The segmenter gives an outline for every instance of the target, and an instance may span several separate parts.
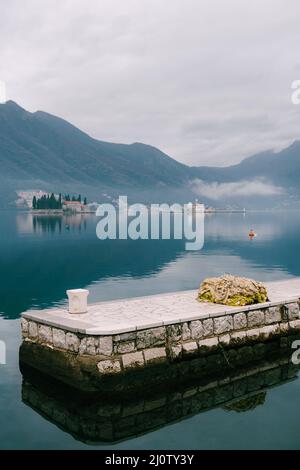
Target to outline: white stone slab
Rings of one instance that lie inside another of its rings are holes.
[[[75,332],[93,335],[111,335],[161,326],[181,322],[214,317],[237,312],[266,307],[273,305],[295,301],[300,297],[300,278],[293,278],[288,280],[265,283],[268,291],[270,302],[249,307],[232,307],[209,303],[201,303],[197,301],[197,291],[193,290],[127,299],[101,302],[88,305],[88,313],[71,316],[67,309],[50,309],[39,311],[33,310],[23,313],[23,317],[40,323]]]

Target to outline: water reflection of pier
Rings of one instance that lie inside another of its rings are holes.
[[[297,378],[300,365],[296,366],[290,362],[290,355],[282,355],[275,344],[270,349],[273,353],[246,367],[225,374],[200,380],[194,377],[186,376],[184,383],[177,386],[165,386],[153,391],[145,385],[143,393],[126,395],[121,393],[113,397],[97,393],[82,393],[74,390],[63,384],[49,380],[49,378],[26,366],[22,366],[23,379],[22,392],[23,402],[65,431],[69,433],[76,439],[92,444],[104,442],[114,442],[128,439],[200,413],[220,407],[230,412],[246,412],[264,404],[268,390],[286,383]],[[182,374],[186,374],[184,362],[182,366]]]

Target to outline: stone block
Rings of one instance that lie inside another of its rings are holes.
[[[218,346],[218,338],[207,338],[209,339],[204,339],[198,342],[199,352],[203,353],[207,353],[212,351],[216,349]]]
[[[184,400],[196,395],[198,392],[198,388],[196,387],[191,387],[187,389],[183,392],[182,397]]]
[[[184,324],[183,322],[182,329],[182,340],[185,341],[191,338],[191,331],[188,325],[189,324],[185,322]]]
[[[247,339],[251,341],[256,341],[260,338],[261,334],[261,329],[257,328],[251,328],[253,329],[249,329],[246,333]]]
[[[177,342],[181,340],[182,332],[182,325],[180,324],[173,324],[175,325],[170,325],[166,327],[166,332],[169,342]]]
[[[104,337],[99,337],[97,351],[96,349],[96,353],[100,355],[109,356],[112,354],[113,350],[113,344],[112,337],[110,336],[102,336]]]
[[[180,343],[179,345],[175,345],[170,347],[169,353],[172,360],[177,360],[181,358],[182,354],[182,346]]]
[[[129,353],[135,351],[135,345],[134,341],[125,341],[117,343],[117,353],[120,354],[124,354]]]
[[[79,352],[80,340],[75,333],[67,332],[66,335],[66,347],[69,351],[74,352]]]
[[[254,358],[253,348],[250,346],[246,346],[239,348],[237,351],[236,363],[239,365],[243,365],[248,363],[252,361]]]
[[[191,338],[195,339],[199,339],[203,337],[203,326],[201,321],[200,320],[190,321],[191,337]]]
[[[246,331],[235,331],[231,333],[231,341],[233,345],[237,345],[242,344],[246,342]]]
[[[182,348],[183,356],[188,356],[198,354],[198,345],[196,341],[190,341],[182,344]]]
[[[140,331],[137,332],[137,349],[144,349],[149,348],[153,346],[160,346],[165,344],[166,338],[166,332],[165,327],[158,327],[156,328],[148,329]]]
[[[81,339],[79,349],[79,354],[82,355],[86,354],[89,355],[96,355],[96,351],[98,348],[99,343],[98,340],[93,337],[85,337]]]
[[[273,325],[268,325],[261,328],[260,329],[261,338],[265,340],[272,337],[275,336],[280,333],[280,329],[279,324],[271,324]]]
[[[151,399],[149,399],[145,400],[144,407],[144,411],[149,412],[155,410],[160,409],[166,405],[166,397],[162,396],[162,397]]]
[[[98,348],[98,339],[97,339],[93,337],[86,337],[81,340],[81,343],[79,348],[79,352],[81,353],[83,352],[80,352],[84,350],[84,354],[86,354],[94,356],[96,355],[96,348]]]
[[[54,347],[62,349],[66,349],[66,335],[64,330],[53,328],[52,332],[53,334],[53,343]]]
[[[269,307],[265,312],[265,324],[268,324],[277,323],[281,321],[281,310],[280,306],[275,306],[273,307]]]
[[[29,325],[29,323],[25,318],[21,318],[21,328],[22,332],[24,335],[25,337],[28,333]]]
[[[228,349],[228,351],[226,353],[227,358],[230,365],[235,366],[237,362],[237,350],[239,349],[231,348],[233,349]]]
[[[143,351],[145,362],[147,365],[161,363],[166,361],[167,357],[165,348],[150,348],[152,349],[147,349]]]
[[[260,373],[258,373],[248,378],[248,392],[252,392],[258,390],[263,386],[264,382],[264,374]]]
[[[289,325],[290,329],[295,330],[299,330],[300,328],[300,319],[298,320],[294,320],[289,322]]]
[[[224,347],[228,346],[230,343],[231,339],[229,334],[223,334],[219,336],[218,341],[219,339],[219,344],[220,344]]]
[[[213,320],[211,319],[206,319],[202,321],[203,329],[203,338],[208,337],[213,335]]]
[[[220,335],[221,334],[231,331],[233,327],[233,320],[231,315],[225,315],[223,316],[214,318],[214,334]]]
[[[286,320],[290,321],[299,319],[299,306],[297,302],[295,302],[293,303],[287,304],[283,306],[283,319]]]
[[[265,385],[270,386],[274,385],[280,382],[281,380],[281,368],[275,368],[265,372],[264,377],[264,381]]]
[[[89,337],[89,342],[88,340],[87,348],[88,354],[93,355],[97,355],[97,353],[99,346],[99,337],[97,336],[93,337]],[[90,350],[89,348],[90,345]]]
[[[220,387],[216,388],[214,400],[214,404],[217,405],[228,401],[232,399],[233,395],[233,384],[227,384],[229,385],[224,385]]]
[[[248,323],[248,327],[251,328],[258,326],[262,326],[264,323],[264,312],[260,310],[253,310],[255,311],[250,311],[247,313]]]
[[[87,338],[82,338],[80,342],[79,349],[79,354],[82,355],[87,354]]]
[[[38,336],[38,327],[37,323],[30,321],[29,320],[28,330],[28,334],[30,338],[37,338]]]
[[[52,335],[52,329],[50,326],[44,325],[42,325],[42,324],[38,326],[38,332],[39,340],[44,343],[51,344],[52,344],[53,340]]]
[[[284,334],[288,332],[289,330],[289,323],[287,322],[282,322],[284,323],[280,323],[280,332]]]
[[[233,321],[234,327],[233,325],[234,330],[238,330],[242,329],[247,328],[247,317],[245,313],[239,313],[234,315],[233,316]]]
[[[135,400],[135,401],[131,403],[127,403],[122,406],[122,417],[133,416],[142,413],[144,410],[144,406],[145,402],[144,399],[138,399],[140,400]],[[106,416],[110,416],[113,414],[111,413]],[[120,413],[115,413],[118,414]]]
[[[222,352],[217,354],[209,354],[205,356],[207,365],[207,369],[206,369],[209,374],[212,370],[215,374],[216,372],[220,372],[224,369],[225,363],[227,366],[227,363]]]
[[[125,341],[133,341],[136,339],[136,335],[137,335],[136,331],[134,331],[132,332],[124,333],[114,336],[113,339],[114,342]]]
[[[120,415],[121,413],[122,408],[120,403],[113,403],[109,404],[106,402],[99,402],[101,403],[97,408],[97,416],[104,417],[110,417]]]
[[[255,359],[262,359],[264,357],[266,348],[264,343],[256,343],[258,344],[254,344],[252,347]]]
[[[101,374],[112,375],[117,374],[121,372],[121,368],[120,361],[118,360],[102,360],[104,361],[100,361],[97,365],[98,369]]]
[[[144,366],[144,359],[143,354],[140,350],[139,352],[135,352],[122,355],[122,360],[124,369],[132,369]]]
[[[246,377],[245,379],[240,379],[237,381],[233,383],[233,397],[236,398],[245,395],[247,391],[248,385],[248,384]]]

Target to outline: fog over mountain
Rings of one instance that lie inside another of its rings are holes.
[[[48,191],[82,193],[91,199],[104,200],[106,194],[116,198],[119,194],[128,195],[130,200],[138,202],[186,202],[197,197],[207,204],[217,207],[233,206],[238,207],[273,207],[285,205],[297,205],[300,198],[300,193],[298,181],[300,176],[300,142],[296,142],[286,149],[280,152],[267,151],[247,158],[237,165],[219,168],[215,167],[191,167],[178,162],[155,147],[139,143],[128,144],[110,143],[96,140],[66,121],[43,111],[29,112],[12,101],[0,105],[0,164],[1,206],[12,205],[17,198],[16,192],[22,190],[39,189]]]

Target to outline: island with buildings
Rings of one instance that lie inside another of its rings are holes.
[[[48,193],[39,191],[37,192],[31,192],[30,194],[22,195],[24,203],[23,207],[29,209],[33,214],[49,215],[53,214],[76,213],[96,213],[99,204],[95,202],[89,203],[86,197],[80,195],[61,194]]]

